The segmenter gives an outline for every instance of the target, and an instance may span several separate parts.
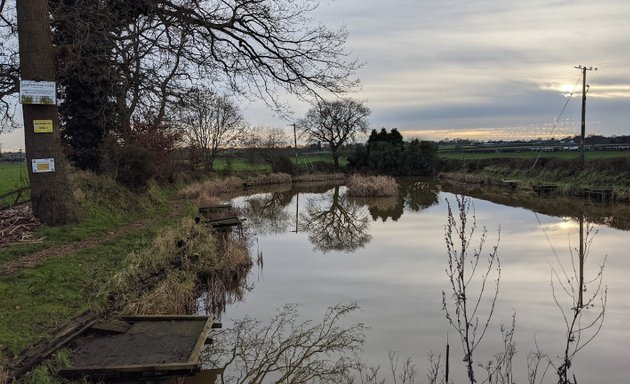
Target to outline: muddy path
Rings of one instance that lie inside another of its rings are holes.
[[[81,241],[71,243],[52,246],[22,257],[4,262],[0,266],[0,275],[7,275],[15,273],[23,269],[36,267],[44,263],[49,259],[59,257],[65,257],[73,255],[80,251],[92,248],[106,242],[130,235],[147,228],[164,220],[164,217],[159,215],[154,217],[128,224],[112,229],[101,234]],[[173,199],[168,202],[170,207],[168,219],[174,219],[183,216],[185,209],[185,201],[178,199]]]

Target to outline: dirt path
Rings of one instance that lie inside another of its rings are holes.
[[[102,234],[82,241],[53,246],[17,259],[8,261],[0,265],[0,275],[5,275],[12,274],[24,268],[32,268],[40,265],[50,258],[70,256],[80,251],[91,248],[103,243],[125,236],[130,235],[161,221],[160,216],[155,218],[147,219],[133,223],[124,225]],[[182,216],[184,212],[184,203],[180,200],[172,200],[169,202],[170,208],[169,217],[172,219]]]

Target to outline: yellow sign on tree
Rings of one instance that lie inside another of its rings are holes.
[[[33,120],[34,133],[53,133],[53,121],[51,120]]]

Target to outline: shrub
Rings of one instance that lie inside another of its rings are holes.
[[[348,187],[348,193],[350,196],[365,197],[371,197],[394,196],[398,195],[398,185],[395,179],[390,176],[368,176],[352,175]]]
[[[294,165],[290,158],[285,155],[283,155],[273,159],[271,166],[273,172],[276,172],[290,174],[294,174],[295,172]]]

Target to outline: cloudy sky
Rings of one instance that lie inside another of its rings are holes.
[[[566,100],[566,94],[571,92],[582,77],[575,65],[599,67],[587,74],[590,87],[587,112],[587,133],[611,135],[629,134],[630,96],[630,0],[523,0],[519,1],[497,0],[324,0],[316,16],[333,28],[344,25],[349,31],[348,49],[366,65],[358,72],[363,88],[353,96],[365,101],[372,111],[371,127],[399,128],[405,136],[432,139],[463,137],[482,139],[532,138],[549,136]],[[579,134],[581,82],[552,134],[557,137]],[[246,107],[246,116],[251,124],[286,127],[292,122],[278,118],[258,103]],[[0,137],[4,149],[21,146],[21,130]],[[303,116],[309,105],[289,98],[297,119]]]

